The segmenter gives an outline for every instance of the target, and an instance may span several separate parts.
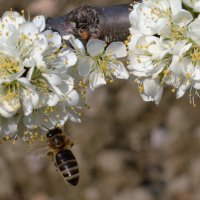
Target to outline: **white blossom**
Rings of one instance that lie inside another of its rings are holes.
[[[136,76],[141,77],[148,77],[150,76],[155,77],[159,75],[169,62],[169,59],[164,57],[170,52],[171,48],[170,49],[170,44],[166,45],[158,38],[154,36],[142,36],[136,39],[138,40],[134,42],[129,44],[129,48],[130,52],[129,54],[130,64],[128,67],[131,71],[130,73]]]
[[[80,108],[79,103],[79,95],[74,89],[74,79],[68,73],[69,68],[76,64],[78,58],[73,51],[63,43],[59,34],[50,30],[44,30],[45,26],[45,18],[42,16],[37,16],[31,21],[25,19],[23,15],[13,11],[5,12],[0,20],[0,107],[0,126],[1,136],[12,137],[20,136],[29,138],[30,134],[38,132],[40,134],[44,132],[44,127],[51,129],[59,122],[62,126],[69,119],[76,121],[80,121],[80,112],[75,110]]]
[[[194,95],[200,96],[197,91],[200,89],[200,51],[199,47],[200,41],[200,31],[199,27],[200,23],[200,17],[193,18],[197,15],[192,12],[198,12],[198,1],[178,0],[147,0],[133,5],[133,9],[129,16],[131,26],[130,31],[131,35],[130,40],[128,45],[129,49],[129,57],[130,63],[128,67],[130,69],[130,73],[134,75],[137,81],[142,98],[146,101],[154,101],[159,104],[164,85],[169,85],[173,87],[172,91],[177,93],[176,94],[177,99],[181,97],[189,90],[190,102],[194,104]],[[187,8],[193,8],[193,11]]]
[[[80,40],[73,38],[75,37],[65,36],[64,39],[70,41],[74,48],[76,53],[79,58],[78,65],[78,71],[81,77],[85,79],[89,79],[89,86],[92,91],[96,88],[106,84],[108,82],[113,82],[113,76],[119,79],[128,79],[129,75],[123,63],[117,59],[126,57],[127,53],[126,47],[124,43],[120,42],[113,42],[107,46],[105,42],[97,39],[93,39],[89,40],[87,44],[85,49]]]
[[[142,80],[138,80],[138,86],[140,94],[144,101],[153,101],[157,104],[159,104],[163,93],[163,88],[161,84],[160,84],[158,80],[154,79],[147,78],[147,79]]]
[[[191,22],[193,18],[191,13],[188,11],[183,9],[182,7],[181,0],[146,0],[148,1],[143,1],[142,3],[134,5],[133,10],[130,15],[130,21],[133,27],[138,30],[142,33],[146,35],[152,35],[156,34],[163,35],[170,37],[180,37],[180,36],[184,31],[184,27]]]

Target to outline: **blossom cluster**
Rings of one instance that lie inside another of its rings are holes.
[[[126,46],[121,42],[112,42],[109,46],[103,41],[95,39],[91,39],[88,43],[86,49],[80,40],[71,35],[67,35],[62,38],[57,32],[45,29],[45,18],[39,15],[32,20],[26,20],[23,12],[6,11],[0,19],[0,136],[6,139],[15,139],[20,136],[24,141],[31,142],[39,136],[43,137],[45,132],[59,124],[63,126],[67,120],[71,120],[75,122],[80,122],[81,109],[85,103],[85,95],[88,89],[93,91],[94,89],[107,83],[113,81],[113,77],[121,79],[127,79],[129,74],[123,64],[119,59],[127,55]]]
[[[128,46],[129,48],[129,57],[130,63],[128,67],[130,69],[130,73],[136,77],[136,81],[138,85],[139,91],[144,101],[153,101],[157,104],[160,102],[165,84],[173,87],[172,91],[177,93],[176,94],[177,99],[181,97],[189,90],[189,95],[190,101],[195,107],[195,98],[199,96],[198,90],[200,89],[200,14],[200,4],[199,0],[145,0],[140,3],[134,4],[133,9],[129,15],[131,26],[130,30],[131,36]]]

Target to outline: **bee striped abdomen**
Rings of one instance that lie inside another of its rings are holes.
[[[59,170],[65,181],[69,183],[74,186],[78,184],[79,178],[79,171],[77,162],[75,157],[71,151],[67,149],[59,151],[56,155],[56,163],[57,167]]]

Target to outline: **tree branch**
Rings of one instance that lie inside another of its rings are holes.
[[[107,42],[118,41],[124,41],[128,37],[130,24],[129,23],[129,4],[122,5],[118,5],[106,7],[94,7],[85,5],[78,8],[63,16],[52,18],[47,18],[46,23],[46,29],[50,29],[59,32],[62,36],[68,34],[72,34],[84,41],[86,41],[90,38],[96,38],[101,39]]]

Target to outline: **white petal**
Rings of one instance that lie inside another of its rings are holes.
[[[78,39],[73,36],[73,35],[70,34],[68,35],[63,36],[63,39],[69,41],[75,50],[80,52],[81,54],[81,55],[85,56],[85,48],[82,42]]]
[[[198,90],[200,90],[200,82],[195,82],[193,85],[194,88]]]
[[[173,56],[172,62],[171,63],[169,67],[170,70],[177,75],[183,74],[182,73],[182,68],[180,67],[181,63],[181,60],[179,56]]]
[[[106,46],[106,43],[104,41],[96,39],[92,39],[88,41],[87,46],[87,51],[90,56],[97,56],[101,54],[102,54],[102,53],[104,50]]]
[[[47,31],[44,31],[45,36],[46,35],[48,42],[50,46],[58,46],[59,47],[61,45],[62,41],[60,34],[58,32],[54,32],[50,30],[45,30]]]
[[[28,36],[28,37],[32,37],[35,38],[37,33],[39,32],[38,29],[33,23],[29,22],[24,22],[26,23],[21,24],[19,28],[20,33],[22,33]]]
[[[114,42],[110,44],[106,49],[106,55],[112,55],[118,58],[121,58],[127,56],[127,50],[125,44],[122,42]]]
[[[194,8],[195,11],[200,12],[200,2],[199,1],[195,3]]]
[[[74,113],[68,113],[69,120],[75,123],[81,123],[81,120],[79,116]]]
[[[9,118],[15,115],[17,111],[17,109],[13,109],[15,108],[11,107],[15,105],[10,106],[12,105],[10,105],[6,102],[5,101],[1,102],[0,103],[0,115],[6,118]]]
[[[155,101],[156,104],[159,104],[160,101],[163,93],[163,88],[157,80],[149,79],[145,79],[143,84],[144,88],[144,94],[148,99],[145,100],[151,101]]]
[[[18,78],[17,81],[24,87],[28,89],[34,90],[35,88],[30,82],[27,78],[21,77],[22,78]]]
[[[30,115],[33,111],[34,107],[35,108],[39,101],[39,95],[35,92],[26,90],[22,90],[21,93],[21,99],[23,107],[24,114],[25,116]]]
[[[54,86],[57,85],[61,84],[62,80],[61,79],[58,75],[54,74],[44,74],[46,73],[42,74],[46,79],[49,83],[50,84]]]
[[[2,20],[4,24],[11,24],[15,26],[16,27],[18,27],[20,23],[21,24],[25,22],[25,18],[18,13],[19,12],[13,11],[8,11],[4,13],[2,17]]]
[[[178,99],[182,97],[186,92],[187,90],[191,85],[191,84],[188,80],[186,83],[181,85],[178,89],[176,94],[176,98]]]
[[[173,19],[173,22],[180,27],[183,27],[190,23],[193,19],[193,18],[192,14],[188,11],[184,10],[182,10],[176,14]]]
[[[64,62],[66,61],[66,62],[65,66],[68,67],[74,66],[75,65],[77,61],[77,57],[76,54],[69,50],[62,52],[61,55]]]
[[[94,90],[95,89],[101,86],[106,84],[106,81],[103,73],[97,72],[93,72],[90,74],[89,81],[90,88],[93,92]]]
[[[179,12],[182,8],[182,4],[181,0],[169,0],[169,3],[171,8],[172,14],[173,16],[177,14],[177,12]]]
[[[196,44],[200,45],[200,36],[199,32],[193,31],[188,31],[187,36],[191,38]]]
[[[35,66],[35,59],[32,57],[28,57],[30,58],[25,58],[24,62],[23,60],[23,65],[26,67],[30,68]]]
[[[38,16],[34,17],[33,22],[36,27],[38,27],[39,31],[42,32],[45,28],[45,17],[41,15],[42,16]]]
[[[183,3],[190,7],[193,7],[193,4],[191,0],[183,0]]]
[[[193,80],[198,81],[200,80],[200,71],[199,67],[194,67],[193,69],[194,71]]]
[[[52,93],[52,94],[47,95],[44,97],[45,103],[47,106],[54,106],[59,102],[59,98],[58,95]]]
[[[24,124],[25,124],[27,128],[32,129],[33,129],[38,126],[41,126],[39,125],[43,122],[40,120],[39,119],[40,113],[38,113],[38,110],[37,112],[33,112],[33,113],[27,116],[24,116],[24,120],[23,118]]]
[[[18,128],[19,121],[21,117],[20,115],[16,115],[16,116],[11,117],[13,118],[7,118],[9,119],[2,117],[0,119],[0,135],[3,136],[1,135],[6,135],[15,134]]]
[[[197,18],[192,22],[190,24],[188,27],[188,30],[187,37],[189,37],[195,42],[199,45],[200,43],[200,32],[199,34],[200,30],[200,19],[199,17]]]
[[[135,3],[133,6],[133,10],[130,12],[129,16],[129,20],[132,26],[135,27],[136,27],[139,20],[137,16],[137,8],[139,7],[140,3]]]
[[[68,40],[73,36],[71,34],[67,35],[64,35],[63,38],[64,40]]]
[[[27,76],[26,77],[28,81],[30,81],[32,77],[33,73],[35,69],[35,67],[31,67],[28,71]]]
[[[3,82],[12,82],[12,81],[17,79],[23,75],[25,71],[25,69],[20,69],[23,70],[19,72],[11,75],[9,78],[5,79],[3,79]],[[0,78],[0,80],[1,80],[1,79]]]
[[[109,63],[109,68],[110,68],[112,73],[117,77],[115,78],[123,79],[127,79],[129,78],[129,74],[125,67],[123,63],[119,61],[116,61],[116,63],[112,62],[114,63]]]
[[[72,107],[77,105],[79,101],[79,95],[77,91],[74,90],[68,94],[68,96],[67,100],[66,100],[69,106]]]
[[[0,106],[0,115],[6,118],[10,118],[15,115],[16,112],[8,112],[8,111],[4,109]]]
[[[89,75],[91,67],[94,65],[94,62],[92,58],[88,56],[86,56],[82,58],[79,64],[78,69],[80,76],[84,77]]]
[[[41,70],[44,71],[46,70],[47,66],[44,60],[42,55],[40,53],[36,53],[35,55],[34,53],[34,58],[36,62],[36,67]]]
[[[71,90],[73,87],[74,86],[69,85],[68,82],[63,80],[60,84],[56,86],[52,86],[52,87],[56,93],[57,94],[64,97],[68,98],[68,95]]]
[[[78,49],[80,51],[81,55],[85,55],[85,49],[83,44],[79,39],[75,39],[74,42],[75,46],[74,44],[75,49]]]
[[[42,54],[41,55],[44,53],[48,46],[48,42],[46,36],[42,33],[40,33],[35,40],[34,45],[35,47],[31,55],[31,56],[35,54],[38,56],[38,54]]]

